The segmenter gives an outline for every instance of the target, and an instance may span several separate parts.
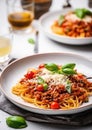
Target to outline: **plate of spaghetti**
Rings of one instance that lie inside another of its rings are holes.
[[[92,68],[91,66],[92,62],[89,60],[81,56],[69,53],[45,53],[43,54],[39,54],[26,57],[18,60],[12,63],[2,72],[0,81],[1,83],[1,89],[5,95],[11,102],[20,107],[29,111],[38,113],[43,114],[57,115],[60,114],[72,114],[87,110],[87,109],[92,108],[92,81],[88,78],[92,76]]]
[[[83,8],[79,8],[77,9],[67,9],[60,11],[62,10],[58,11],[50,12],[47,13],[42,16],[41,17],[39,21],[40,21],[40,24],[41,28],[46,35],[51,39],[61,43],[72,45],[82,45],[91,44],[92,42],[92,12],[90,10]]]

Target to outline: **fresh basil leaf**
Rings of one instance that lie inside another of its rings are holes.
[[[84,13],[83,9],[76,9],[75,12],[76,16],[82,19],[83,18],[85,17],[85,11]]]
[[[27,127],[27,124],[24,118],[20,116],[11,116],[7,118],[6,121],[7,125],[10,127],[18,129]]]
[[[74,63],[68,63],[70,64],[66,64],[62,66],[62,69],[69,68],[74,69],[74,68],[76,64]]]
[[[57,72],[59,69],[57,65],[53,63],[47,63],[49,64],[45,64],[45,68],[51,71]]]
[[[45,92],[48,88],[48,86],[45,82],[43,85]]]
[[[60,26],[60,24],[61,26],[64,21],[64,15],[61,15],[58,20],[59,27]]]
[[[68,79],[66,86],[65,84],[65,87],[68,93],[71,93],[71,84]]]
[[[35,40],[33,38],[29,38],[31,39],[28,39],[28,42],[32,44],[35,44]]]
[[[42,77],[38,77],[37,81],[39,85],[40,84],[44,84],[45,82],[43,78]]]
[[[69,75],[76,74],[76,71],[70,68],[64,68],[66,69],[62,69],[62,72],[65,74]]]
[[[83,8],[81,9],[76,9],[75,12],[76,16],[82,19],[83,18],[87,15],[92,15],[92,12],[90,10]]]
[[[92,15],[92,12],[90,10],[83,8],[84,13],[87,15]]]

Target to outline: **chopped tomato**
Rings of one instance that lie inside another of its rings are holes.
[[[51,105],[51,109],[59,109],[60,107],[59,103],[57,102],[52,102]]]
[[[39,70],[40,69],[45,67],[45,64],[40,64],[39,66]]]
[[[44,88],[42,84],[40,85],[38,85],[36,89],[38,91],[39,91],[43,92],[44,90]]]
[[[83,79],[84,77],[84,76],[80,74],[77,76],[79,79]]]
[[[28,73],[24,76],[28,79],[32,79],[34,76],[34,72],[32,71],[28,71]]]

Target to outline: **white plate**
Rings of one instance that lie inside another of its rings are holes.
[[[53,62],[51,63],[62,64],[71,63],[76,63],[76,67],[79,72],[83,73],[88,76],[92,76],[92,62],[83,57],[74,54],[66,53],[44,53],[46,54],[41,54],[29,56],[18,60],[13,63],[12,63],[2,72],[1,77],[1,89],[7,98],[13,103],[20,107],[29,111],[44,114],[49,114],[53,115],[58,114],[71,114],[80,112],[86,110],[90,108],[92,108],[92,98],[91,96],[89,102],[85,103],[78,108],[70,110],[49,110],[41,109],[35,106],[30,103],[28,103],[24,101],[19,97],[11,93],[11,90],[12,86],[16,84],[19,80],[26,72],[28,68],[32,67],[37,67],[39,64],[44,63]]]
[[[53,33],[51,29],[51,26],[56,19],[58,19],[61,14],[65,14],[71,10],[63,10],[61,11],[49,12],[45,14],[42,16],[41,17],[39,20],[40,26],[43,31],[47,36],[53,40],[54,40],[61,43],[72,45],[82,45],[91,44],[92,42],[92,37],[80,38],[74,38],[66,36],[63,36]]]

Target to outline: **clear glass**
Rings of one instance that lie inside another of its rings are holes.
[[[10,58],[10,54],[12,49],[12,34],[7,34],[3,35],[0,35],[0,67],[1,71],[4,65],[5,66],[6,63],[7,65],[7,61],[8,62]]]
[[[31,24],[34,18],[34,0],[8,0],[6,1],[7,3],[7,12],[8,14],[7,18],[8,16],[8,21],[12,30],[16,32],[20,31],[19,32],[25,31],[26,32],[31,29]]]

